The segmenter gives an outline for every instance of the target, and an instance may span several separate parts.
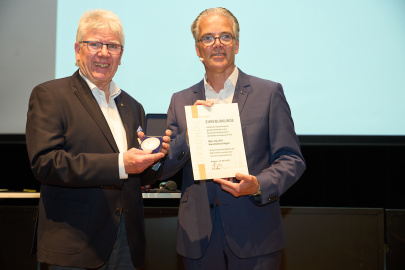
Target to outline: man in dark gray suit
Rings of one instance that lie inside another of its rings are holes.
[[[184,257],[186,269],[247,269],[279,269],[281,257],[281,250],[285,245],[285,238],[279,202],[279,197],[292,185],[296,182],[305,170],[305,164],[294,128],[289,107],[280,84],[245,74],[235,66],[235,57],[239,49],[239,23],[231,12],[223,8],[216,8],[203,11],[192,24],[192,31],[195,41],[196,53],[204,65],[206,73],[202,81],[195,85],[173,95],[168,112],[168,127],[172,132],[171,147],[163,166],[162,179],[167,179],[183,168],[182,196],[180,202],[178,221],[177,252]],[[197,105],[214,106],[218,103],[238,103],[247,162],[250,175],[237,174],[231,179],[216,179],[204,181],[194,181],[191,164],[184,105]]]
[[[49,264],[51,269],[133,269],[143,264],[145,253],[144,216],[141,187],[156,180],[160,172],[158,161],[164,156],[169,148],[170,131],[165,135],[162,151],[154,154],[149,151],[139,151],[137,129],[145,125],[145,114],[142,105],[117,86],[112,80],[120,64],[124,46],[124,35],[121,23],[118,17],[110,11],[102,10],[86,11],[79,22],[75,46],[76,63],[80,68],[72,76],[43,83],[35,87],[30,97],[26,131],[26,142],[32,170],[35,177],[42,183],[34,245],[38,261]]]

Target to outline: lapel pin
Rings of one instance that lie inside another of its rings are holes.
[[[122,108],[124,106],[122,102],[121,105]]]

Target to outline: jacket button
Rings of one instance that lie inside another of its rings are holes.
[[[115,212],[116,215],[120,215],[121,213],[121,209],[117,208],[116,208],[114,212]]]
[[[210,208],[213,209],[214,208],[214,204],[210,204]]]

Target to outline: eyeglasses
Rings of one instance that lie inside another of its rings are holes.
[[[86,43],[89,50],[95,52],[100,52],[105,44],[107,46],[107,48],[108,52],[115,55],[120,54],[123,48],[123,46],[118,44],[107,44],[101,43],[103,42],[89,41],[81,41],[78,43]]]
[[[214,37],[209,35],[205,36],[202,38],[200,40],[203,45],[208,47],[214,45],[216,41],[216,39],[219,39],[219,42],[223,45],[230,45],[233,41],[235,38],[229,34],[224,34],[218,37]]]

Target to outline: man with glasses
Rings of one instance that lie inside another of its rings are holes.
[[[185,266],[187,270],[224,269],[250,270],[255,269],[278,269],[281,261],[281,249],[286,245],[279,202],[279,197],[292,185],[296,182],[305,170],[305,164],[294,128],[289,107],[280,84],[245,74],[235,66],[235,56],[239,50],[239,23],[231,12],[223,8],[214,8],[203,11],[192,24],[191,28],[195,41],[196,52],[206,71],[202,81],[191,87],[173,95],[168,111],[168,127],[172,132],[171,147],[163,166],[162,179],[169,178],[183,168],[182,189],[178,219],[177,252],[184,257]],[[248,167],[250,175],[237,174],[232,179],[216,179],[204,181],[194,181],[191,163],[184,106],[193,105],[214,106],[219,103],[238,103]]]
[[[137,129],[145,125],[145,113],[142,105],[117,86],[112,80],[119,66],[124,49],[124,35],[120,19],[110,11],[102,10],[94,10],[85,12],[79,22],[75,46],[76,65],[80,68],[72,76],[43,83],[35,87],[31,94],[27,116],[26,137],[27,147],[33,174],[41,183],[41,192],[35,236],[34,247],[39,262],[49,264],[51,269],[133,269],[143,264],[145,252],[144,217],[141,187],[154,182],[160,173],[159,160],[165,156],[169,148],[170,130],[166,134],[161,152],[153,154],[149,151],[139,150]]]

